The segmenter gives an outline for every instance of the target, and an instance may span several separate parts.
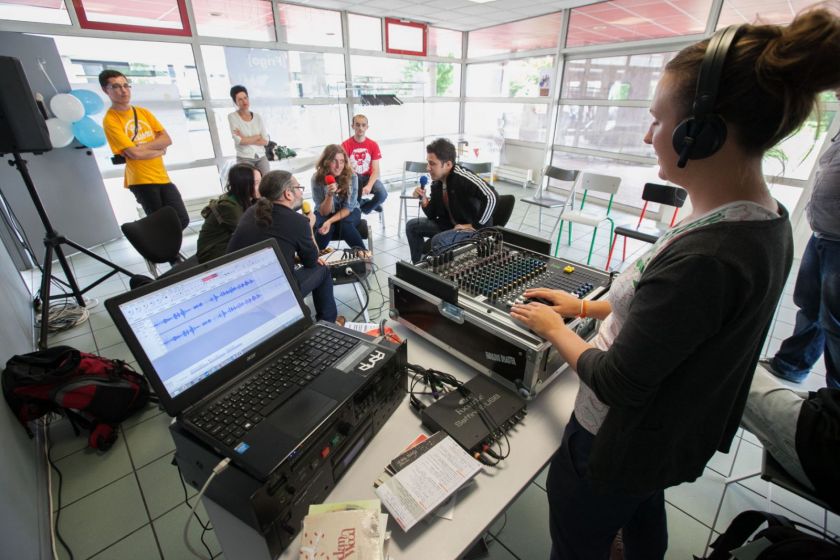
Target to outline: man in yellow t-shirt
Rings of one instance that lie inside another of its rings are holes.
[[[182,227],[186,227],[190,221],[179,190],[170,180],[163,163],[163,156],[172,140],[155,116],[147,109],[130,105],[131,97],[131,86],[123,74],[115,70],[104,70],[99,75],[99,81],[103,91],[107,94],[112,103],[103,120],[103,128],[110,147],[115,156],[123,156],[126,166],[124,186],[130,190],[148,215],[164,206],[170,206],[176,210]]]

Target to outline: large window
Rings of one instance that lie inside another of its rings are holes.
[[[545,142],[547,133],[549,105],[543,104],[499,103],[480,103],[470,102],[466,104],[465,127],[466,133],[471,136],[477,136],[538,142]]]
[[[566,46],[571,47],[614,43],[698,34],[702,34],[705,30],[711,6],[711,0],[672,0],[668,2],[641,2],[637,0],[614,0],[571,9],[570,20]]]
[[[289,4],[278,4],[280,32],[279,40],[282,42],[330,47],[341,47],[343,43],[341,25],[341,17],[339,12],[312,8]]]
[[[189,36],[191,32],[188,21],[185,0],[158,0],[154,2],[125,2],[121,0],[74,0],[73,3],[80,25],[84,28],[113,31],[124,31],[168,35]]]
[[[412,60],[354,55],[350,58],[353,71],[353,83],[355,95],[370,93],[393,93],[401,97],[457,96],[459,91],[461,65],[452,63],[431,63],[420,60]]]
[[[562,21],[562,13],[558,12],[553,14],[486,28],[470,32],[469,39],[468,57],[472,58],[543,49],[552,49],[557,47]]]
[[[717,26],[718,29],[732,25],[747,23],[778,24],[788,24],[800,10],[817,3],[812,0],[766,0],[759,3],[749,0],[724,0]]]
[[[548,97],[550,90],[550,77],[553,71],[554,57],[547,56],[537,58],[519,59],[501,62],[478,64],[471,64],[467,66],[467,97]]]
[[[7,0],[0,2],[0,19],[5,20],[24,21],[41,23],[62,24],[68,25],[71,23],[63,0]]]
[[[337,84],[344,81],[344,60],[342,54],[259,49],[204,45],[201,51],[207,73],[211,99],[228,99],[231,85],[240,84],[246,87],[252,100],[284,98],[344,97],[344,87]]]
[[[257,41],[275,41],[274,20],[270,0],[192,0],[192,4],[198,35],[243,39]]]
[[[355,14],[348,14],[349,42],[351,48],[358,49],[382,51],[382,23],[380,18],[373,17]]]
[[[562,91],[563,98],[570,99],[631,100],[650,100],[666,63],[673,57],[675,53],[653,53],[647,54],[617,56],[589,59],[570,60],[566,62],[563,77]]]
[[[190,45],[148,41],[137,41],[60,36],[55,36],[54,39],[63,63],[65,72],[71,84],[88,83],[98,84],[98,74],[104,69],[109,68],[119,70],[135,85],[174,85],[176,98],[185,99],[198,99],[202,97],[192,50]],[[141,103],[145,90],[139,91],[135,90],[131,93],[133,101]]]
[[[651,122],[651,117],[647,108],[594,105],[562,105],[555,136],[555,144],[617,153],[653,157],[653,152],[651,147],[642,142]]]
[[[433,27],[428,27],[428,56],[448,57],[461,58],[462,52],[462,39],[463,35],[461,32]]]

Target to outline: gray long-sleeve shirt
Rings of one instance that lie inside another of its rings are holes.
[[[840,242],[840,138],[836,138],[819,159],[819,169],[816,175],[812,193],[806,211],[810,226],[816,236]]]

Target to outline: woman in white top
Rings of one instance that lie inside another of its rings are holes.
[[[229,125],[236,149],[236,157],[237,163],[247,163],[256,167],[264,177],[271,169],[265,154],[265,147],[269,141],[268,133],[262,118],[257,114],[250,111],[250,104],[247,89],[240,85],[234,85],[230,91],[230,95],[238,110],[228,115]]]

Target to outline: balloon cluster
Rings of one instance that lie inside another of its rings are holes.
[[[50,107],[55,117],[46,120],[50,140],[54,148],[67,147],[76,137],[85,147],[96,148],[103,146],[106,142],[104,131],[100,125],[89,116],[104,110],[104,101],[95,93],[88,90],[72,90],[69,94],[59,93],[52,97],[50,101]]]

